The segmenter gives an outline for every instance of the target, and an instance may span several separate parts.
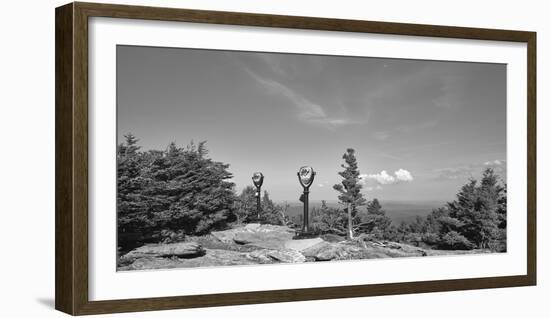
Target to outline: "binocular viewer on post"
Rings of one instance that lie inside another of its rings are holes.
[[[297,173],[298,178],[299,182],[303,188],[303,192],[299,199],[303,203],[304,207],[303,214],[303,221],[302,228],[295,237],[296,239],[305,238],[313,236],[313,234],[310,230],[309,225],[309,189],[313,182],[316,174],[312,167],[308,166],[302,166]],[[256,188],[257,210],[257,216],[258,220],[260,219],[261,209],[261,188],[264,179],[264,175],[260,172],[255,172],[252,176],[252,180]]]

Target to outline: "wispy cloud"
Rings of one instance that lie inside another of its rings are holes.
[[[372,134],[372,139],[382,141],[407,134],[407,135],[428,130],[440,129],[442,121],[447,120],[459,109],[463,106],[460,101],[464,99],[457,93],[464,84],[459,76],[449,75],[443,70],[427,66],[417,69],[412,69],[408,72],[386,78],[381,85],[366,88],[365,103],[376,109],[380,119],[379,123],[385,125],[378,131]]]
[[[365,122],[361,121],[345,116],[338,117],[336,116],[331,116],[326,113],[325,108],[319,104],[314,102],[281,81],[261,75],[245,65],[244,69],[257,83],[267,89],[268,92],[273,95],[278,95],[285,98],[295,108],[297,119],[308,124],[315,124],[330,128]],[[272,59],[263,58],[262,61],[267,64],[268,68],[274,73],[280,75],[284,75],[284,69]]]
[[[277,74],[282,76],[286,76],[287,74],[286,70],[284,69],[280,59],[279,60],[276,56],[278,55],[258,54],[254,56],[257,58],[267,66],[269,67],[271,71]]]
[[[297,108],[300,119],[307,120],[323,119],[327,118],[325,111],[321,106],[303,97],[287,86],[277,81],[262,77],[247,68],[247,72],[260,84],[266,88],[272,94],[279,94],[287,98]]]
[[[374,133],[373,136],[376,140],[383,141],[389,138],[390,137],[390,133],[386,131],[378,131]]]
[[[374,186],[368,186],[364,188],[364,190],[369,192],[372,191],[381,190],[383,189],[382,186],[378,185]]]
[[[396,131],[403,133],[409,133],[417,131],[435,127],[439,124],[439,120],[437,119],[431,119],[433,120],[428,120],[416,123],[402,125],[395,128]]]
[[[448,110],[452,110],[463,106],[459,101],[461,99],[454,90],[457,87],[461,87],[460,83],[462,79],[459,76],[446,74],[439,77],[442,83],[441,91],[441,95],[431,100],[436,107],[441,108]]]
[[[373,134],[374,139],[381,141],[386,140],[395,135],[410,134],[422,130],[430,129],[435,127],[440,123],[439,119],[434,119],[432,120],[428,120],[417,123],[405,124],[390,128],[388,130],[384,130],[378,131]]]
[[[434,170],[436,180],[465,180],[470,178],[474,178],[480,176],[483,170],[487,168],[492,168],[495,172],[497,174],[504,178],[506,177],[506,160],[499,159],[495,160],[489,161],[482,163],[476,163],[452,167],[440,168]]]
[[[407,152],[419,150],[430,149],[437,148],[450,145],[454,145],[457,143],[454,141],[443,141],[445,142],[434,143],[422,144],[404,147],[399,148],[394,151],[401,152]]]
[[[324,181],[317,184],[317,186],[321,188],[325,187],[330,186],[330,185],[328,181]]]

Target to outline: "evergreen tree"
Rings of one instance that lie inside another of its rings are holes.
[[[227,170],[229,165],[208,158],[204,141],[196,146],[192,143],[184,149],[176,147],[175,143],[170,143],[165,151],[139,152],[138,141],[132,134],[125,135],[126,141],[117,148],[118,173],[117,196],[119,246],[125,249],[129,243],[143,243],[160,239],[159,232],[176,231],[188,234],[203,234],[213,229],[222,227],[228,222],[234,219],[233,208],[235,197],[233,190],[234,184],[228,181],[232,176]]]
[[[491,168],[484,170],[480,183],[472,179],[461,188],[455,201],[447,203],[446,207],[434,210],[426,219],[423,237],[424,242],[443,249],[461,249],[484,248],[500,251],[506,251],[506,239],[505,235],[506,221],[506,187],[500,185],[499,180]]]
[[[385,211],[381,209],[383,208],[382,207],[379,202],[377,198],[375,198],[367,204],[367,210],[368,214],[373,215],[385,215]]]
[[[507,184],[504,184],[500,193],[498,201],[497,215],[498,217],[498,230],[496,246],[493,248],[502,252],[506,252],[507,246],[506,242],[507,240],[506,227],[507,229]]]
[[[377,199],[375,198],[367,204],[367,212],[361,220],[361,224],[357,225],[356,228],[362,232],[370,234],[374,237],[378,239],[384,239],[388,236],[385,234],[391,225],[391,219],[387,217],[385,212]]]
[[[242,223],[247,223],[251,217],[257,214],[256,208],[257,204],[255,195],[256,191],[255,187],[248,185],[242,190],[240,194],[235,201],[235,207],[234,212],[237,218],[237,222]]]
[[[384,233],[384,239],[386,240],[398,242],[400,241],[398,230],[396,226],[392,224],[392,225],[389,226]]]
[[[131,134],[126,134],[124,142],[118,145],[117,150],[117,212],[118,244],[124,249],[130,249],[140,244],[146,234],[146,229],[154,225],[154,223],[148,216],[151,204],[151,198],[143,193],[151,183],[150,179],[143,176],[142,172],[144,167],[141,154],[137,145],[138,139]]]
[[[407,223],[403,221],[402,221],[398,227],[397,228],[397,235],[398,241],[405,242],[406,240],[406,236],[410,233],[410,229]]]
[[[124,143],[119,144],[118,147],[117,152],[117,156],[123,157],[125,158],[135,156],[141,147],[137,146],[137,144],[139,141],[133,134],[129,133],[123,136],[125,140],[124,139]]]
[[[409,226],[412,232],[421,234],[426,232],[426,222],[424,218],[420,216],[417,215],[414,220]]]
[[[196,146],[192,143],[184,149],[178,148],[174,143],[170,144],[165,156],[156,160],[150,170],[152,178],[156,183],[150,194],[154,195],[160,200],[168,204],[168,208],[156,214],[155,219],[166,227],[175,227],[179,229],[183,229],[188,233],[202,234],[213,228],[217,228],[222,226],[233,217],[233,204],[235,199],[233,191],[234,183],[227,181],[233,175],[227,171],[229,165],[220,162],[216,162],[206,156],[205,141]]]
[[[345,169],[338,173],[343,179],[341,184],[336,184],[332,187],[340,193],[338,197],[339,201],[346,206],[348,214],[347,217],[348,229],[347,234],[348,238],[353,238],[353,224],[358,222],[357,207],[365,205],[366,200],[361,193],[362,186],[360,182],[360,173],[355,155],[355,150],[349,147],[343,157],[345,163],[340,166]]]
[[[235,202],[235,212],[238,222],[242,222],[244,223],[249,222],[249,220],[257,215],[256,187],[250,186],[246,186],[243,190]],[[284,206],[275,203],[271,200],[268,192],[264,190],[264,192],[261,201],[262,210],[260,214],[260,222],[275,225],[284,225],[290,220],[284,213]]]
[[[479,193],[479,204],[478,211],[480,212],[475,215],[475,224],[479,227],[480,235],[480,240],[475,241],[480,248],[491,248],[491,244],[498,240],[499,233],[498,229],[500,221],[498,211],[502,206],[499,204],[504,188],[500,186],[498,178],[493,169],[488,168],[484,171],[478,191]]]
[[[346,224],[347,218],[345,213],[339,209],[328,207],[325,200],[323,200],[321,206],[316,214],[312,218],[312,227],[314,231],[321,233],[342,234],[346,234]]]
[[[277,225],[284,225],[288,222],[288,218],[284,215],[282,206],[274,203],[270,198],[268,192],[264,190],[264,193],[262,199],[262,212],[260,218],[262,223]]]
[[[262,209],[271,210],[275,207],[275,203],[271,200],[269,194],[267,190],[264,190],[263,197],[262,195],[261,201]]]

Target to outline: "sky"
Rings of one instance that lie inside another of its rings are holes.
[[[254,171],[261,171],[265,177],[263,187],[275,201],[296,201],[302,190],[296,175],[300,166],[311,165],[317,173],[310,191],[310,200],[337,201],[337,193],[331,187],[342,180],[337,173],[341,171],[342,157],[347,148],[355,148],[365,198],[401,201],[452,201],[460,188],[470,178],[478,178],[484,168],[491,167],[505,179],[506,173],[506,64],[452,62],[337,56],[126,46],[117,46],[117,137],[119,143],[127,133],[135,134],[143,150],[163,150],[172,140],[182,147],[191,142],[205,141],[211,158],[228,164],[238,191],[252,183],[251,177]]]

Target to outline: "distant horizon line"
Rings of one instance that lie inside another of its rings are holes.
[[[380,202],[392,202],[390,203],[399,202],[405,202],[410,203],[419,202],[441,203],[445,203],[450,201],[451,200],[437,199],[425,199],[427,200],[419,199],[382,199],[374,198],[372,199],[376,199]],[[300,201],[295,199],[291,200],[273,200],[275,199],[271,200],[276,203],[298,203],[302,204]],[[322,203],[320,202],[325,201],[328,203],[339,203],[339,200],[328,200],[318,199],[316,200],[309,200],[309,202],[315,202]]]

